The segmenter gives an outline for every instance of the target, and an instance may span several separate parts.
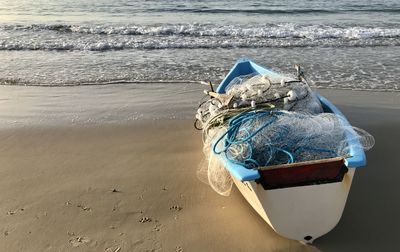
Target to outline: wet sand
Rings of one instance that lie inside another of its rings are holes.
[[[380,93],[368,92],[334,91],[325,90],[321,92],[337,104],[353,125],[365,129],[375,137],[376,144],[373,149],[367,152],[367,166],[358,170],[355,176],[341,221],[331,232],[315,241],[314,245],[324,251],[396,251],[398,246],[398,228],[400,224],[400,219],[398,215],[400,211],[400,204],[398,197],[400,190],[400,163],[398,149],[398,144],[400,140],[400,93]]]
[[[338,105],[354,125],[365,129],[375,136],[376,142],[374,149],[367,153],[368,166],[357,171],[343,216],[337,227],[326,235],[316,240],[312,247],[279,237],[255,212],[235,188],[229,197],[220,196],[196,178],[197,167],[202,157],[202,145],[200,133],[193,129],[191,120],[184,119],[140,120],[127,125],[93,125],[89,127],[73,126],[43,126],[8,128],[0,130],[0,174],[2,179],[0,185],[0,251],[7,251],[320,251],[391,251],[396,247],[397,229],[399,221],[400,204],[398,200],[400,164],[397,158],[397,143],[400,139],[400,101],[399,94],[321,90],[321,92]]]

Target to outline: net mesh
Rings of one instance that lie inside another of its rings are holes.
[[[248,75],[236,77],[226,88],[226,94],[232,98],[232,102],[226,106],[217,98],[212,98],[200,104],[196,117],[197,127],[203,130],[204,153],[205,159],[200,165],[197,173],[200,180],[208,184],[221,195],[228,196],[232,187],[232,178],[221,162],[219,155],[223,155],[226,159],[250,169],[267,168],[272,165],[284,164],[337,157],[350,157],[350,149],[361,148],[368,150],[373,147],[375,141],[372,135],[359,128],[348,126],[345,119],[335,114],[329,113],[323,113],[322,105],[306,83],[290,77],[280,81],[270,79],[264,75]]]
[[[224,143],[223,148],[216,148],[216,154],[225,154],[227,158],[233,162],[238,163],[248,168],[266,167],[274,165],[330,158],[341,156],[346,157],[350,156],[349,150],[361,147],[366,150],[370,149],[374,144],[374,139],[370,134],[363,130],[350,126],[346,126],[345,119],[331,113],[324,113],[313,115],[300,112],[274,111],[260,111],[258,112],[242,113],[233,118],[224,137],[217,140],[218,145],[220,141]]]

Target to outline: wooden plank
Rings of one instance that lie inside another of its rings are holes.
[[[258,170],[266,170],[286,168],[296,167],[306,165],[320,164],[329,163],[342,160],[344,161],[344,158],[342,157],[336,157],[334,158],[323,159],[317,160],[312,160],[308,161],[300,162],[289,164],[273,165],[271,166],[259,167]]]
[[[342,180],[344,175],[348,170],[344,163],[344,158],[338,157],[340,158],[334,158],[311,161],[290,164],[271,166],[269,168],[265,167],[259,170],[261,177],[257,182],[262,184],[265,189],[274,189],[318,184],[338,182]]]

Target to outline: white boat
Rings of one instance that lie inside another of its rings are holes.
[[[287,238],[311,243],[317,238],[327,233],[335,227],[341,218],[352,183],[356,168],[366,165],[365,153],[360,143],[350,136],[346,136],[351,143],[350,157],[346,158],[339,157],[306,162],[273,166],[266,169],[249,169],[231,161],[222,155],[218,155],[224,166],[229,172],[239,190],[254,209],[277,233]],[[279,74],[260,66],[249,60],[239,60],[220,84],[216,92],[220,94],[225,93],[225,88],[235,77],[252,74],[259,74],[274,78],[279,78]],[[317,94],[325,113],[333,113],[346,118],[329,100]],[[346,126],[350,125],[345,118],[342,123]]]

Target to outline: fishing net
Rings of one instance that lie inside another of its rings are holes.
[[[207,100],[200,104],[196,114],[196,118],[197,128],[202,129],[206,126],[213,117],[223,114],[225,116],[233,113],[230,109],[235,109],[235,113],[243,112],[243,108],[255,107],[259,108],[266,107],[276,107],[274,108],[290,111],[300,111],[315,114],[322,113],[323,111],[321,104],[306,82],[297,80],[292,77],[286,77],[280,80],[269,79],[266,75],[252,75],[239,76],[235,78],[227,85],[226,90],[225,98],[232,97],[230,104],[225,104],[218,98],[212,98]]]
[[[212,141],[222,135],[225,131],[225,127],[215,127],[210,129],[208,133],[208,137],[204,139],[204,144],[203,151],[205,158],[200,162],[199,168],[197,172],[197,176],[202,182],[207,184],[211,186],[215,191],[221,195],[225,196],[229,196],[232,186],[233,182],[231,177],[229,173],[225,168],[218,157],[218,156],[212,154],[211,148],[213,145]],[[219,145],[223,145],[220,142]]]
[[[201,104],[197,112],[195,127],[203,130],[203,138],[205,159],[201,163],[197,174],[200,180],[208,184],[221,195],[228,196],[232,187],[232,178],[221,162],[221,155],[233,163],[239,164],[249,169],[267,168],[272,165],[285,164],[336,157],[351,157],[350,149],[361,148],[367,150],[373,147],[375,142],[373,137],[366,131],[349,125],[344,118],[332,113],[324,113],[321,104],[306,82],[298,80],[292,77],[287,77],[282,80],[271,79],[264,75],[247,75],[234,78],[227,86],[225,96],[211,98]]]
[[[307,84],[306,82],[297,80],[292,77],[287,77],[280,80],[269,79],[266,75],[247,75],[243,76],[239,76],[233,79],[228,85],[225,90],[227,95],[232,96],[234,101],[239,107],[251,105],[252,100],[256,104],[269,103],[273,104],[276,108],[292,111],[302,111],[314,114],[320,113],[323,111],[320,103],[318,99]]]
[[[226,133],[218,138],[215,143],[213,148],[215,155],[223,154],[231,161],[251,169],[255,169],[268,166],[337,157],[351,157],[350,149],[360,148],[359,145],[365,150],[371,149],[374,144],[374,139],[370,134],[363,130],[350,126],[346,126],[345,119],[331,113],[323,113],[315,115],[308,114],[301,112],[291,112],[279,110],[272,111],[257,111],[239,114],[230,120]],[[223,143],[222,149],[221,142]]]

